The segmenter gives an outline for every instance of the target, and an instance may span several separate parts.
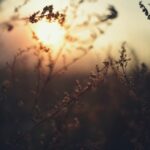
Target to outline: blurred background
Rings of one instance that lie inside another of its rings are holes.
[[[150,92],[150,74],[149,70],[150,60],[149,42],[150,34],[150,21],[142,10],[139,5],[139,0],[130,1],[110,0],[27,0],[0,0],[0,149],[3,150],[150,150],[150,132],[149,128],[150,124]],[[149,12],[150,6],[148,0],[141,1]],[[48,10],[47,14],[41,15],[44,10]],[[51,15],[49,19],[48,13],[55,11]],[[65,22],[63,17],[65,13]]]
[[[114,6],[118,12],[118,17],[112,23],[109,27],[102,27],[107,31],[102,35],[98,35],[94,43],[95,46],[93,51],[88,54],[85,59],[83,58],[80,62],[76,64],[75,68],[72,70],[76,69],[81,71],[79,65],[86,69],[88,65],[89,67],[88,72],[92,68],[91,65],[98,63],[103,60],[109,52],[114,56],[118,54],[118,50],[122,42],[125,41],[127,42],[131,49],[133,49],[138,57],[139,57],[140,61],[144,61],[146,64],[150,64],[149,39],[150,34],[149,25],[149,21],[139,7],[139,0],[133,1],[124,1],[114,0],[116,1],[108,0],[99,0],[91,4],[85,4],[80,9],[78,13],[80,16],[80,20],[88,12],[93,12],[91,13],[98,12],[104,14],[107,8],[110,4]],[[0,29],[1,34],[0,39],[1,47],[0,51],[2,54],[0,59],[3,63],[12,57],[18,48],[26,47],[33,44],[33,41],[31,36],[31,32],[30,28],[34,29],[39,27],[35,27],[31,24],[27,24],[25,27],[23,21],[17,21],[14,23],[19,24],[13,31],[9,33]],[[46,0],[37,2],[36,0],[29,0],[19,11],[20,18],[28,17],[35,12],[42,9],[46,5],[53,4],[56,11],[57,10],[62,10],[68,6],[69,6],[69,1],[66,0],[62,1],[58,0],[52,1]],[[4,22],[9,20],[13,16],[14,10],[17,6],[22,5],[24,1],[14,0],[1,0],[0,5],[1,10],[0,22]],[[148,0],[142,2],[149,10]],[[73,55],[76,55],[77,52],[74,50]],[[84,32],[81,34],[85,34]],[[38,29],[37,28],[36,33]],[[71,57],[73,56],[68,56]]]

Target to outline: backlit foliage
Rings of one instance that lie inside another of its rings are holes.
[[[105,13],[96,12],[98,13],[88,12],[83,20],[77,21],[81,14],[77,14],[82,4],[87,3],[93,4],[97,0],[70,0],[70,6],[61,12],[56,12],[51,4],[36,12],[31,15],[21,19],[19,15],[15,16],[23,6],[27,4],[28,0],[25,0],[23,4],[16,7],[14,11],[15,15],[11,17],[9,21],[0,23],[0,25],[8,31],[12,31],[20,25],[15,22],[27,21],[26,27],[30,24],[35,24],[44,19],[51,23],[56,22],[64,28],[66,32],[65,37],[65,44],[59,48],[54,56],[54,49],[45,45],[41,42],[34,31],[30,31],[35,44],[24,48],[20,48],[13,57],[12,61],[8,61],[4,68],[0,68],[0,112],[1,122],[0,126],[2,139],[0,145],[0,149],[21,150],[113,150],[117,149],[128,150],[149,150],[150,134],[149,125],[150,105],[149,101],[150,97],[149,91],[150,87],[150,76],[149,69],[145,63],[140,64],[138,61],[134,64],[134,69],[128,70],[128,66],[134,59],[138,60],[134,54],[129,57],[127,45],[124,41],[121,46],[118,59],[109,56],[99,64],[95,64],[95,68],[87,75],[68,75],[63,73],[67,72],[70,67],[79,61],[94,49],[94,41],[105,33],[106,27],[110,26],[113,20],[118,17],[118,13],[114,6],[110,5]],[[25,64],[28,57],[35,59],[35,66],[31,69],[26,68]],[[69,59],[71,52],[75,53],[80,50],[79,55]],[[89,31],[87,35],[82,37],[79,33],[86,31]],[[61,58],[62,66],[56,66]]]

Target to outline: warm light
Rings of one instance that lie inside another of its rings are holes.
[[[65,30],[64,29],[59,23],[55,22],[53,22],[51,23],[45,20],[42,20],[40,21],[33,26],[33,31],[34,31],[36,35],[42,43],[48,46],[50,46],[56,49],[60,47],[63,43],[65,34]]]

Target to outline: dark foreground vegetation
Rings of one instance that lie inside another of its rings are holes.
[[[52,5],[45,6],[42,11],[38,11],[34,13],[29,17],[23,18],[19,18],[19,11],[29,0],[25,0],[23,4],[15,8],[16,16],[11,17],[10,21],[0,23],[0,26],[4,27],[10,32],[17,27],[16,21],[29,21],[26,25],[29,23],[36,23],[44,18],[51,22],[56,22],[65,28],[66,32],[65,43],[67,46],[60,49],[55,57],[53,57],[53,51],[42,44],[34,32],[31,32],[33,39],[38,43],[30,47],[24,48],[20,48],[13,57],[12,61],[8,61],[5,65],[1,65],[0,70],[0,150],[150,150],[150,71],[148,66],[144,63],[140,64],[134,52],[130,57],[125,43],[123,43],[120,49],[118,58],[113,58],[109,56],[101,63],[96,65],[92,72],[88,74],[81,74],[73,72],[72,74],[65,74],[68,68],[88,54],[94,47],[93,42],[100,36],[104,34],[108,26],[111,25],[112,21],[118,17],[118,13],[114,6],[110,5],[105,13],[100,14],[92,13],[82,22],[73,26],[67,22],[67,10],[74,15],[73,21],[78,17],[76,13],[80,5],[86,2],[92,4],[97,0],[89,0],[71,1],[71,10],[70,8],[61,13],[55,11]],[[67,58],[62,52],[67,49],[68,44],[73,52],[80,50],[82,55],[73,58],[69,63]],[[27,68],[24,61],[26,53],[32,58],[36,59],[34,69]],[[79,29],[91,31],[89,38],[83,39],[75,34],[76,33],[71,30],[81,32]],[[63,57],[63,64],[58,70],[56,67],[58,60]],[[45,66],[44,58],[48,59]],[[48,72],[45,73],[45,67]]]
[[[150,73],[148,67],[143,63],[139,65],[135,65],[128,73],[126,69],[128,62],[133,61],[127,58],[127,53],[124,45],[123,44],[119,59],[115,60],[111,58],[104,62],[102,67],[96,66],[95,70],[87,76],[87,75],[76,74],[72,75],[61,75],[61,77],[52,80],[45,90],[40,95],[33,90],[35,76],[32,72],[25,73],[21,70],[17,72],[19,81],[13,84],[11,80],[7,80],[7,74],[2,69],[0,75],[1,82],[0,105],[0,113],[1,147],[2,150],[13,149],[25,150],[29,149],[36,150],[75,150],[79,149],[84,150],[146,150],[150,150],[150,129],[149,131],[150,121],[149,117],[150,115]]]

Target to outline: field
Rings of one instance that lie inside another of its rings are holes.
[[[21,15],[21,9],[25,8],[31,0],[25,0],[23,3],[15,7],[12,16],[6,21],[0,21],[0,31],[1,37],[5,34],[9,37],[16,35],[16,40],[24,39],[25,31],[18,39],[16,31],[25,28],[29,28],[28,32],[31,36],[28,40],[26,39],[22,46],[15,51],[5,49],[5,45],[17,47],[20,43],[18,42],[13,43],[13,37],[10,42],[0,38],[0,121],[0,149],[3,150],[150,150],[150,72],[149,65],[137,55],[136,51],[126,42],[122,41],[119,45],[119,49],[115,49],[114,56],[111,52],[111,47],[109,47],[107,52],[101,57],[100,61],[96,61],[92,60],[92,52],[98,47],[95,43],[97,39],[103,37],[107,31],[118,18],[119,12],[113,5],[109,5],[101,12],[95,12],[94,8],[96,1],[92,0],[71,1],[62,11],[56,11],[54,4],[46,5],[40,10],[33,11],[31,15],[23,17]],[[92,6],[90,11],[85,9],[87,5]],[[79,15],[85,10],[83,17]],[[46,34],[53,32],[50,36]],[[0,1],[0,5],[5,1]],[[25,45],[26,41],[28,46]]]

